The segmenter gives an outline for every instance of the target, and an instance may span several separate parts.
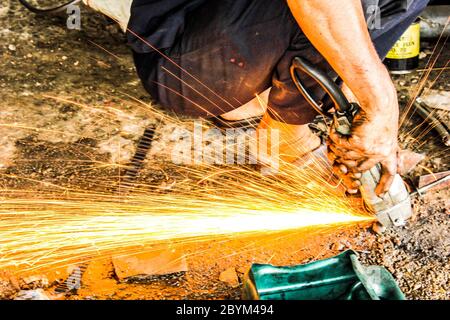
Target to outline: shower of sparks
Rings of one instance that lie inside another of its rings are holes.
[[[12,268],[24,272],[42,268],[50,268],[119,252],[126,253],[136,246],[144,246],[168,241],[182,243],[212,239],[221,236],[237,237],[252,234],[264,234],[315,226],[341,226],[373,221],[373,217],[362,214],[356,206],[347,200],[338,185],[329,180],[331,174],[319,160],[302,169],[286,164],[282,172],[274,176],[265,176],[253,167],[232,165],[222,165],[178,166],[170,162],[162,164],[164,176],[177,178],[175,184],[169,187],[139,181],[130,189],[124,186],[118,189],[113,187],[120,186],[120,168],[125,166],[92,160],[85,164],[78,159],[81,167],[77,174],[108,168],[116,169],[116,173],[106,178],[92,176],[86,180],[81,179],[65,185],[41,181],[21,175],[3,174],[1,179],[22,181],[35,186],[32,191],[7,188],[0,189],[0,268]],[[173,122],[179,125],[188,124],[166,116],[164,122]],[[153,118],[162,116],[149,105],[148,110]],[[115,119],[114,113],[110,108],[103,119]],[[92,182],[96,186],[87,190],[81,187]],[[47,159],[32,159],[36,161],[55,161]],[[156,166],[147,169],[158,171]]]
[[[7,200],[3,201],[1,210],[0,269],[15,266],[24,271],[42,267],[49,267],[97,256],[120,252],[125,252],[129,248],[167,241],[191,242],[197,239],[213,238],[222,235],[230,235],[234,236],[256,233],[262,234],[271,232],[295,229],[308,226],[345,224],[372,220],[368,217],[351,215],[346,208],[334,208],[329,212],[324,205],[322,211],[318,209],[296,208],[291,204],[291,208],[272,208],[268,205],[266,209],[252,208],[246,204],[251,198],[225,202],[209,199],[181,198],[175,201],[171,196],[156,198],[150,195],[129,199],[125,202],[85,199],[56,200],[26,199]]]
[[[122,193],[105,192],[118,177],[112,176],[107,180],[92,178],[101,191],[85,190],[72,185],[63,186],[27,179],[28,183],[43,185],[40,191],[6,189],[0,190],[0,268],[15,268],[23,272],[41,268],[45,268],[120,252],[127,252],[127,248],[149,245],[166,241],[188,242],[211,239],[221,235],[236,237],[251,234],[263,234],[314,226],[334,225],[338,226],[370,221],[374,218],[363,215],[338,191],[337,187],[318,174],[321,165],[318,161],[306,168],[287,167],[277,176],[265,176],[253,168],[234,166],[177,166],[167,162],[163,168],[181,178],[170,191],[167,187],[139,182],[130,190],[122,189]],[[93,161],[94,169],[107,166]],[[15,176],[5,175],[4,179],[22,179]]]

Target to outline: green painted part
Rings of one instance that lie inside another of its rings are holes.
[[[253,264],[246,276],[244,283],[243,298],[250,300],[405,300],[405,297],[392,276],[384,267],[376,266],[365,267],[360,264],[356,252],[348,250],[334,257],[302,265],[282,267],[260,264]]]

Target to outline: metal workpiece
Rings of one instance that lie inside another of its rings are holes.
[[[409,195],[414,196],[421,196],[428,191],[434,188],[442,185],[444,187],[450,180],[450,175],[447,175],[427,185],[420,188],[418,188]]]

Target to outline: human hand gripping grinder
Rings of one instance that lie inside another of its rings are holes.
[[[390,188],[383,198],[377,196],[375,190],[380,180],[381,174],[381,167],[379,164],[362,174],[360,191],[367,208],[376,215],[378,222],[384,227],[400,226],[405,224],[406,220],[412,216],[412,209],[410,196],[402,179],[397,173]],[[319,83],[335,104],[335,111],[333,115],[333,125],[338,133],[345,136],[351,135],[351,127],[353,118],[358,112],[360,108],[359,104],[349,102],[338,85],[324,72],[316,67],[308,61],[300,57],[296,57],[293,61],[290,70],[292,78],[298,89],[307,101],[317,110],[321,110],[321,106],[311,95],[305,87],[299,75],[303,73],[307,75]]]

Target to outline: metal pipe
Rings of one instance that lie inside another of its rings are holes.
[[[72,5],[79,3],[82,0],[76,0],[66,1],[65,3],[61,4],[54,5],[53,7],[42,7],[42,8],[28,0],[19,0],[20,3],[25,7],[32,12],[36,14],[56,14],[56,15],[66,11],[68,10],[66,9]]]
[[[411,196],[415,196],[417,195],[421,196],[424,193],[432,188],[450,180],[450,175],[449,175],[435,181],[435,182],[429,184],[421,188],[416,189],[414,192],[410,193]]]
[[[414,102],[414,105],[416,109],[417,114],[425,120],[439,135],[442,139],[442,141],[446,146],[450,146],[450,135],[446,127],[435,117],[434,117],[425,103],[419,96]]]
[[[438,38],[442,33],[444,38],[450,35],[450,24],[447,23],[450,15],[450,5],[437,5],[435,6],[429,6],[422,12],[420,16],[421,38],[427,39]]]

